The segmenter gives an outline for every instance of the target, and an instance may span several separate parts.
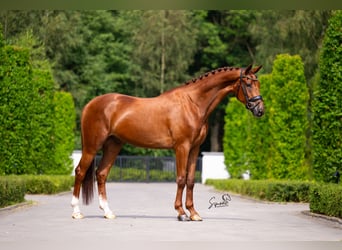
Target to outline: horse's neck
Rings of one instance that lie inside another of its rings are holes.
[[[210,114],[225,97],[230,93],[235,91],[234,82],[239,78],[240,74],[240,69],[231,69],[229,70],[223,70],[219,72],[217,71],[208,74],[202,78],[191,84],[193,88],[190,94],[192,101],[196,103],[204,117],[206,120]]]

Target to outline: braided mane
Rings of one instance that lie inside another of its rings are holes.
[[[193,79],[186,82],[185,81],[185,85],[192,84],[190,83],[195,83],[196,81],[201,80],[204,78],[208,77],[210,74],[213,75],[220,72],[225,71],[230,71],[240,69],[236,67],[229,67],[225,66],[225,67],[218,68],[209,72],[207,72],[200,76],[196,78],[193,78]]]

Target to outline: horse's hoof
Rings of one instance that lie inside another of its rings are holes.
[[[198,214],[194,214],[196,215],[190,217],[191,221],[202,221],[202,219]]]
[[[114,219],[117,217],[112,213],[111,212],[106,214],[105,213],[104,218],[109,219]]]
[[[84,215],[82,213],[78,212],[77,213],[73,213],[72,216],[73,219],[83,219],[84,217]]]
[[[177,217],[179,221],[190,221],[190,218],[185,214],[181,215],[177,215],[179,216]]]

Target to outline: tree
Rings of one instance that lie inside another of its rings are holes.
[[[135,76],[134,83],[134,87],[135,93],[133,95],[150,97],[158,95],[171,88],[189,79],[187,72],[196,48],[196,38],[197,32],[193,27],[190,12],[182,10],[153,10],[149,11],[121,11],[120,16],[123,21],[122,25],[128,28],[132,34],[131,38],[133,42],[132,57],[134,66],[131,73]]]
[[[256,61],[254,55],[255,51],[253,41],[248,28],[250,24],[254,22],[255,18],[255,11],[247,10],[213,10],[209,11],[202,10],[198,11],[192,11],[198,32],[198,47],[194,57],[194,61],[190,68],[191,74],[200,74],[222,66],[239,66],[244,67]],[[229,98],[219,105],[210,117],[209,143],[208,140],[203,144],[210,144],[210,151],[222,151],[222,143],[223,133],[225,108]]]
[[[317,54],[320,47],[324,32],[331,12],[322,10],[265,10],[256,12],[256,22],[252,22],[249,29],[255,43],[257,43],[256,50],[256,55],[257,60],[263,62],[266,72],[271,72],[274,59],[275,59],[276,55],[285,53],[292,54],[296,54],[300,55],[305,66],[305,77],[309,80],[314,76],[318,63],[318,59]]]
[[[342,70],[342,65],[341,61],[342,55],[342,11],[335,11],[331,18],[323,41],[323,45],[320,56],[319,71],[319,81],[316,86],[314,94],[313,111],[313,170],[315,179],[323,181],[328,181],[336,170],[341,171],[342,161],[342,97],[342,78],[341,74]]]

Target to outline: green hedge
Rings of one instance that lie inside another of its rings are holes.
[[[25,185],[23,180],[18,178],[8,178],[0,177],[0,207],[3,207],[11,205],[22,202],[24,201],[25,191]]]
[[[309,182],[291,181],[275,181],[251,180],[247,181],[234,179],[226,180],[214,180],[208,179],[205,183],[209,185],[213,185],[216,189],[228,191],[245,195],[264,200],[279,202],[309,202],[309,194],[310,186],[313,184]]]
[[[119,167],[113,167],[110,172],[107,178],[107,181],[130,181],[147,182],[145,181],[154,182],[164,182],[175,181],[176,179],[176,175],[174,171],[166,171],[151,169],[148,173],[148,178],[147,175],[147,171],[144,169],[132,168],[128,168],[122,169]],[[195,176],[195,181],[200,183],[201,179],[201,173],[200,171],[196,171]]]
[[[244,171],[249,170],[253,173],[253,179],[266,179],[299,180],[309,179],[309,167],[307,163],[307,139],[306,135],[308,127],[307,102],[308,104],[309,94],[304,73],[304,66],[302,60],[299,55],[280,54],[275,58],[271,74],[259,76],[261,91],[265,103],[266,113],[261,119],[257,119],[238,102],[234,98],[230,100],[226,108],[223,144],[223,148],[225,159],[225,163],[229,172],[233,178],[239,178]]]
[[[72,163],[70,159],[74,144],[75,111],[72,96],[67,93],[56,92],[50,64],[40,52],[45,48],[39,48],[38,43],[32,38],[23,39],[24,47],[12,46],[0,46],[0,160],[0,175],[33,175],[70,174],[72,169]],[[0,45],[4,43],[0,35]]]
[[[326,184],[322,185],[313,185],[310,191],[310,211],[316,213],[324,214],[330,216],[342,218],[342,186],[334,184]]]
[[[309,182],[291,181],[249,180],[249,181],[233,179],[225,180],[216,180],[208,179],[205,184],[214,186],[218,190],[230,191],[236,193],[249,196],[263,200],[282,202],[310,202],[310,211],[314,213],[318,213],[336,217],[342,218],[342,185]]]
[[[341,123],[342,115],[341,111],[342,103],[342,59],[342,48],[341,44],[342,40],[342,34],[341,30],[342,24],[342,10],[335,10],[330,20],[323,41],[319,63],[319,81],[315,84],[313,104],[312,105],[313,126],[312,130],[313,158],[313,175],[316,180],[327,182],[336,170],[342,171],[342,121]]]
[[[40,176],[24,175],[18,176],[13,175],[9,176],[0,176],[0,207],[5,207],[17,203],[23,202],[25,194],[52,194],[70,190],[73,185],[74,181],[74,177],[70,176],[48,176],[44,175]]]
[[[66,191],[70,191],[74,183],[74,177],[72,176],[47,176],[41,175],[43,176],[23,176],[24,180],[27,194],[53,194]]]
[[[54,97],[54,105],[55,103],[54,111],[55,115],[54,120],[54,137],[55,149],[54,153],[55,163],[55,167],[45,171],[46,174],[58,175],[63,174],[70,174],[73,169],[72,159],[70,157],[73,151],[74,147],[74,142],[75,136],[74,131],[76,124],[76,116],[74,104],[72,95],[67,92],[55,92]]]

